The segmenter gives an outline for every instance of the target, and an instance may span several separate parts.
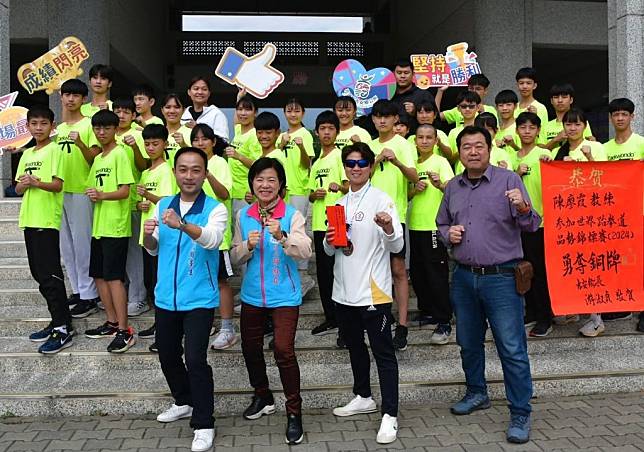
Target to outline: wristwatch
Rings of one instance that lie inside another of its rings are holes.
[[[279,241],[279,242],[283,247],[287,241],[288,235],[285,231],[282,231],[282,237]]]
[[[178,229],[182,231],[184,231],[185,227],[187,226],[187,222],[182,218],[180,220]]]

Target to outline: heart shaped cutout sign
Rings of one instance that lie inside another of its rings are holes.
[[[369,114],[374,104],[381,99],[390,99],[394,96],[396,89],[396,81],[393,72],[386,68],[375,68],[368,71],[365,68],[358,60],[348,59],[339,63],[334,70],[332,82],[334,90],[338,96],[349,96],[353,97],[357,105],[357,116]]]

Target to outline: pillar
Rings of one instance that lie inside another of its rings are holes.
[[[10,72],[10,38],[9,27],[10,5],[10,0],[0,0],[0,95],[9,94],[11,73]],[[4,198],[4,188],[11,183],[11,155],[5,154],[0,159],[0,181],[2,182],[0,188],[0,198]]]

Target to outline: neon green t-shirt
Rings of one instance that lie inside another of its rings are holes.
[[[346,130],[339,132],[336,138],[335,145],[341,152],[345,146],[352,144],[351,137],[356,134],[359,137],[360,141],[368,144],[372,139],[369,133],[364,129],[354,124],[352,127]]]
[[[603,145],[609,161],[622,160],[639,160],[644,159],[644,137],[633,132],[630,137],[625,142],[621,144],[616,143],[614,139],[607,142]]]
[[[454,128],[449,132],[448,137],[448,144],[454,153],[458,155],[458,149],[456,140],[459,133],[464,129],[464,125],[459,125]]]
[[[521,142],[519,137],[516,131],[516,123],[514,122],[504,129],[499,129],[494,137],[494,140],[500,140],[509,135],[513,137],[514,141],[518,148],[522,147],[521,146]],[[509,145],[505,145],[500,147],[509,151],[516,152],[513,147]]]
[[[387,193],[392,199],[396,205],[397,210],[401,223],[405,222],[408,203],[407,196],[408,181],[399,168],[390,162],[381,162],[377,164],[371,179],[373,186]],[[417,160],[417,155],[415,147],[404,138],[398,135],[395,135],[390,139],[382,144],[378,137],[370,142],[370,147],[376,156],[380,154],[382,150],[387,148],[392,150],[399,161],[404,165],[408,167],[415,168],[415,163]]]
[[[286,162],[285,169],[287,181],[287,189],[288,195],[308,195],[308,182],[309,168],[303,168],[300,163],[300,148],[294,143],[295,138],[302,138],[306,154],[310,157],[314,157],[313,138],[310,132],[302,126],[294,132],[290,133],[290,140],[282,150],[286,158]],[[281,143],[283,133],[277,138],[277,144]]]
[[[228,219],[222,243],[219,248],[221,250],[229,250],[232,242],[232,201],[230,195],[233,183],[231,171],[228,163],[222,156],[214,155],[208,160],[208,170],[217,180],[221,184],[228,190],[229,194],[228,199],[224,200],[217,196],[207,179],[204,181],[203,190],[207,196],[209,196],[224,204],[228,212]]]
[[[570,158],[575,161],[587,161],[587,159],[584,155],[581,149],[584,145],[590,146],[591,150],[591,154],[595,161],[607,161],[608,159],[604,146],[600,143],[595,141],[584,140],[575,148],[570,150],[569,155]],[[555,154],[551,152],[551,155],[554,159]]]
[[[175,195],[179,191],[177,186],[175,177],[173,172],[169,165],[165,164],[161,164],[155,168],[149,168],[142,172],[139,184],[143,185],[147,191],[156,196],[162,197]],[[144,225],[145,221],[153,217],[156,204],[151,203],[148,212],[141,212],[141,226],[140,231],[139,244],[143,247]],[[141,196],[138,201],[142,201]]]
[[[92,118],[91,117],[97,112],[101,109],[97,106],[93,106],[90,101],[87,103],[83,104],[80,109],[81,114],[84,116]],[[107,104],[107,109],[112,110],[112,102],[111,100],[107,100],[106,104]]]
[[[63,201],[63,192],[54,193],[30,186],[23,195],[19,216],[19,225],[21,229],[28,228],[43,228],[60,230]],[[37,150],[33,147],[26,150],[22,153],[16,174],[16,182],[24,174],[33,175],[45,183],[51,183],[54,177],[62,179],[64,172],[64,159],[57,144],[53,141],[47,145]]]
[[[162,119],[154,115],[151,118],[145,121],[144,122],[145,125],[156,124],[164,125],[164,123]]]
[[[557,136],[563,129],[563,123],[556,118],[541,126],[542,133],[545,137],[547,143],[548,142]],[[592,132],[589,124],[588,123],[585,129],[584,128],[583,137],[586,138],[592,136]]]
[[[69,137],[70,132],[75,131],[79,133],[80,140],[89,148],[93,146],[98,146],[98,142],[93,131],[90,118],[86,117],[74,124],[62,123],[57,126],[57,134],[55,139],[64,156],[64,173],[61,178],[64,181],[63,186],[63,192],[68,193],[85,193],[86,182],[90,167],[82,152]]]
[[[523,174],[521,177],[529,196],[531,204],[535,211],[543,218],[543,206],[542,191],[540,157],[545,156],[551,157],[550,151],[546,149],[535,146],[527,155],[520,157],[517,152],[516,158],[517,170],[520,164],[526,164],[528,168],[527,173]],[[540,226],[543,227],[543,219]]]
[[[119,186],[135,184],[134,178],[132,174],[130,162],[127,155],[127,151],[122,147],[118,145],[105,156],[102,152],[96,156],[87,178],[86,185],[91,188],[95,188],[99,191],[106,192],[113,192],[118,190]],[[109,237],[131,237],[131,211],[129,198],[118,200],[105,200],[94,203],[92,237],[96,238]]]
[[[241,155],[252,160],[256,160],[261,156],[262,150],[261,146],[258,141],[255,128],[250,129],[245,133],[241,133],[241,124],[235,124],[235,134],[231,144]],[[245,194],[249,191],[248,182],[248,175],[249,169],[241,162],[235,159],[229,158],[228,161],[232,175],[233,183],[231,197],[234,199],[244,199]]]
[[[535,107],[537,116],[539,117],[542,125],[537,143],[540,144],[544,144],[547,142],[546,138],[544,125],[548,123],[548,112],[546,107],[541,103],[535,99],[530,105]],[[514,112],[514,118],[518,117],[519,114],[523,112],[528,111],[527,108],[522,108],[518,105]]]
[[[515,150],[507,151],[504,149],[493,146],[490,155],[490,164],[495,166],[500,167],[500,162],[504,161],[507,165],[507,169],[511,171],[516,167],[516,154]],[[454,171],[456,175],[463,173],[464,169],[464,165],[462,163],[459,158],[455,167],[455,171]]]
[[[463,125],[464,119],[461,113],[457,107],[453,108],[442,112],[445,121],[450,124]],[[484,105],[484,111],[491,113],[498,119],[498,115],[495,107],[488,105]]]
[[[263,157],[273,158],[277,160],[286,168],[286,164],[287,160],[285,155],[283,151],[280,149],[276,148],[268,153]],[[287,186],[288,184],[288,174],[287,176]]]
[[[449,140],[447,135],[441,129],[436,129],[438,139],[444,144],[449,145]],[[437,144],[433,147],[433,153],[440,156],[445,157]],[[412,145],[412,146],[416,147],[416,135],[410,135],[407,139]]]
[[[429,172],[439,173],[441,182],[443,183],[453,178],[454,174],[449,162],[445,157],[433,154],[423,162],[416,162],[419,179],[429,184],[424,191],[415,193],[412,199],[409,214],[408,226],[410,230],[421,231],[426,231],[437,230],[435,219],[443,197],[443,192],[432,185],[429,179]]]
[[[124,143],[124,138],[129,135],[133,136],[140,152],[145,159],[149,158],[146,151],[141,129],[136,124],[132,123],[131,129],[124,133],[115,135],[115,140],[118,146],[119,145],[126,151],[129,162],[130,162],[132,175],[134,178],[134,183],[130,187],[130,207],[134,212],[136,209],[136,203],[138,202],[139,198],[136,192],[136,185],[139,181],[142,172],[136,167],[134,156],[134,151],[132,147]]]
[[[309,190],[312,192],[320,188],[328,190],[324,199],[315,200],[311,205],[312,217],[312,231],[326,231],[327,227],[326,222],[326,207],[334,205],[344,194],[340,191],[334,193],[329,190],[329,184],[335,183],[341,186],[344,181],[348,180],[344,168],[340,150],[335,148],[326,156],[321,155],[313,164],[311,170],[311,175],[309,181]]]
[[[174,159],[177,152],[182,146],[179,145],[175,139],[172,132],[168,134],[167,146],[164,151],[166,161],[171,168],[174,168]],[[179,133],[183,136],[184,146],[190,146],[191,144],[190,136],[191,136],[192,129],[191,129],[183,125],[174,133]]]

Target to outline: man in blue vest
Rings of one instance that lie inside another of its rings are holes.
[[[207,155],[202,151],[191,146],[179,150],[175,157],[175,175],[180,191],[179,195],[162,198],[155,207],[154,216],[144,223],[144,246],[151,255],[159,255],[158,280],[155,290],[156,321],[156,339],[161,367],[174,399],[173,405],[156,418],[161,422],[170,422],[191,416],[190,426],[195,430],[191,451],[206,451],[212,448],[214,436],[214,391],[212,370],[207,361],[208,340],[213,321],[215,308],[220,304],[217,280],[219,259],[218,249],[223,238],[228,215],[225,205],[205,195],[202,186],[207,175]],[[184,352],[183,341],[185,340],[185,364],[182,356]]]

